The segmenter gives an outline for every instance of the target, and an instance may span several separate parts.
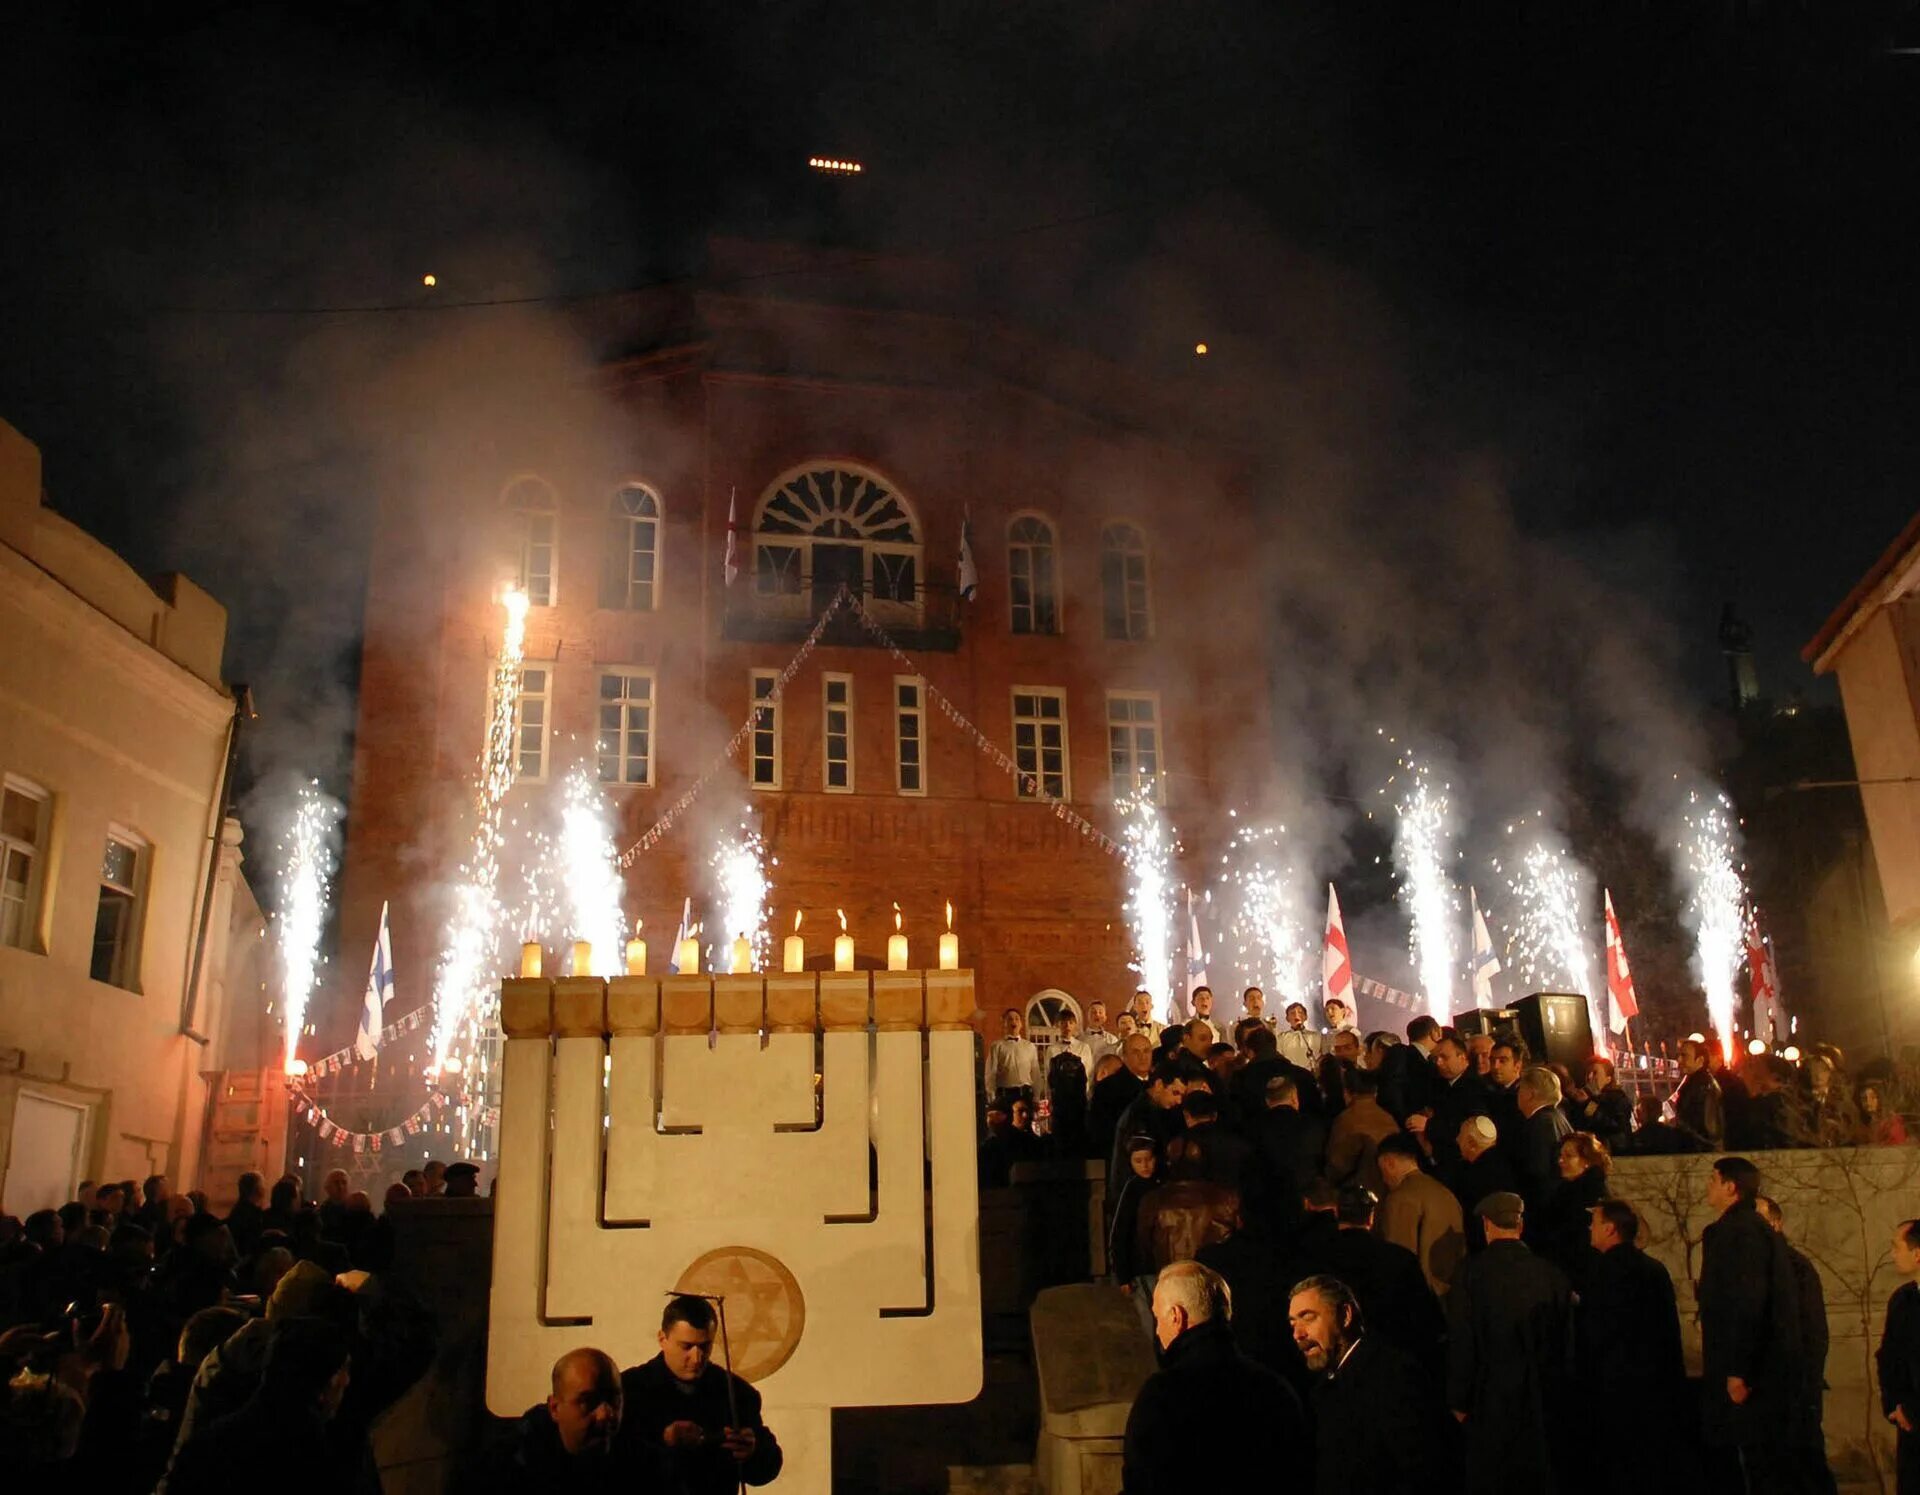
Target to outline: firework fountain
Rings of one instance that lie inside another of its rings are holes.
[[[1705,995],[1711,1025],[1731,1063],[1740,1052],[1735,1033],[1736,980],[1744,949],[1746,893],[1736,842],[1736,816],[1724,793],[1705,796],[1696,791],[1689,794],[1689,808],[1683,819],[1688,833],[1679,850],[1693,886],[1683,914],[1695,937],[1694,971]]]
[[[1307,973],[1314,949],[1298,907],[1299,876],[1289,859],[1286,825],[1243,821],[1233,814],[1236,825],[1221,860],[1222,868],[1218,881],[1228,913],[1227,931],[1240,970],[1250,981],[1267,986],[1278,999],[1280,1011],[1289,1003],[1308,1000]]]
[[[493,1020],[502,908],[498,898],[503,802],[516,777],[515,724],[524,652],[527,596],[517,588],[508,588],[501,598],[505,622],[491,686],[489,730],[477,773],[475,825],[469,854],[460,869],[445,943],[435,976],[433,1044],[428,1079],[457,1076],[458,1096],[454,1112],[457,1140],[463,1147],[470,1141],[484,1094],[486,1042]]]
[[[591,943],[591,972],[574,971],[572,975],[617,976],[623,973],[626,920],[622,909],[623,885],[615,859],[618,851],[612,842],[607,803],[588,763],[582,760],[568,774],[564,783],[561,831],[557,848],[572,940]]]
[[[340,806],[320,790],[317,781],[300,786],[291,827],[284,842],[281,907],[277,919],[277,939],[285,984],[285,1071],[292,1075],[303,1071],[296,1051],[304,1032],[306,1011],[322,965],[320,946],[328,912],[330,880],[334,870],[334,837]]]
[[[1454,931],[1459,909],[1458,896],[1447,869],[1451,831],[1448,785],[1435,785],[1426,766],[1409,756],[1401,761],[1408,782],[1396,804],[1395,867],[1400,899],[1409,911],[1409,949],[1430,1012],[1444,1023],[1450,1021],[1457,965]]]
[[[1115,802],[1121,823],[1124,857],[1130,880],[1126,906],[1136,958],[1134,965],[1143,987],[1153,995],[1163,1017],[1171,1017],[1173,931],[1175,914],[1171,859],[1173,836],[1158,805],[1149,795],[1139,794]]]
[[[767,857],[765,843],[748,810],[743,808],[735,828],[723,836],[709,859],[723,926],[717,954],[719,969],[733,970],[734,941],[743,936],[748,942],[752,956],[750,968],[767,969],[771,943],[767,928],[767,905],[772,886],[767,869],[778,862]]]
[[[1589,872],[1549,838],[1532,839],[1515,863],[1493,862],[1494,869],[1505,878],[1515,916],[1510,927],[1508,963],[1528,989],[1579,992],[1587,1001],[1593,1039],[1602,1044],[1606,1028],[1599,997],[1597,970],[1586,934],[1594,902],[1594,882]],[[1520,829],[1509,825],[1510,835]]]

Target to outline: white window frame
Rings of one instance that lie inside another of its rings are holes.
[[[621,575],[625,578],[620,608],[630,611],[654,611],[659,609],[663,547],[661,542],[664,531],[664,503],[659,493],[652,485],[637,480],[621,484],[613,496],[613,514],[620,543]],[[650,580],[638,582],[632,572],[636,553],[635,534],[643,524],[651,529],[652,576]],[[653,511],[651,517],[632,513],[625,501],[629,493],[642,493],[651,503]],[[643,604],[635,601],[635,588],[641,586],[647,587],[647,599]]]
[[[42,904],[52,822],[53,799],[51,792],[39,784],[9,773],[0,779],[0,789],[31,802],[37,807],[33,841],[28,843],[0,831],[0,877],[4,877],[6,861],[15,854],[26,857],[28,870],[20,905],[19,923],[14,940],[7,940],[0,935],[0,945],[44,954]],[[4,908],[4,883],[0,881],[0,908]]]
[[[513,716],[513,758],[516,782],[543,783],[548,779],[551,763],[555,661],[527,660],[522,663],[519,687],[516,693]],[[524,708],[529,695],[542,703],[542,711],[539,726],[538,771],[530,774],[523,767]],[[542,688],[530,692],[527,687],[528,671],[541,671]]]
[[[1049,517],[1037,511],[1021,511],[1009,520],[1006,534],[1008,618],[1010,632],[1016,636],[1054,637],[1063,634],[1063,625],[1060,580],[1060,555],[1057,527]],[[1049,574],[1047,587],[1051,608],[1051,628],[1037,627],[1037,612],[1031,599],[1034,595],[1035,554],[1045,549]],[[1016,553],[1026,552],[1029,626],[1021,628],[1020,606],[1015,597]],[[1030,521],[1044,527],[1047,535],[1045,541],[1014,537],[1015,526]]]
[[[139,993],[142,938],[151,858],[151,844],[135,832],[121,825],[110,824],[102,843],[102,864],[96,875],[96,913],[94,939],[89,951],[89,972],[91,979],[127,991]],[[102,894],[109,888],[124,896],[126,912],[111,972],[104,976],[92,975],[98,943],[98,913]],[[125,884],[111,883],[106,879],[105,859],[108,847],[117,845],[132,853],[134,863],[131,878]]]
[[[1154,636],[1154,625],[1151,547],[1144,527],[1130,519],[1114,519],[1101,524],[1099,563],[1102,636],[1109,640],[1136,642],[1148,640]],[[1107,560],[1110,553],[1122,556],[1122,603],[1126,631],[1117,635],[1107,630]],[[1131,586],[1125,575],[1127,558],[1138,555],[1140,575],[1139,630],[1134,629],[1135,610],[1132,605]],[[1138,545],[1110,545],[1109,537],[1124,529],[1138,540]]]
[[[896,792],[906,796],[924,797],[928,791],[926,712],[927,691],[924,678],[917,676],[894,676],[892,683],[892,713],[895,742]],[[902,746],[907,737],[904,726],[910,718],[913,725],[912,739],[917,746],[918,762],[914,765],[918,776],[918,785],[910,787],[905,783],[906,771]],[[913,705],[903,705],[900,695],[907,690],[913,691]]]
[[[502,493],[502,502],[516,516],[518,556],[518,583],[527,594],[531,606],[555,606],[559,600],[559,496],[551,483],[535,474],[521,474],[508,483]],[[546,597],[535,596],[532,565],[535,552],[543,547],[546,553]],[[546,539],[537,543],[534,537],[535,520],[545,521]],[[536,488],[543,497],[538,501],[530,501],[521,495],[532,493]]]
[[[1107,695],[1107,727],[1108,759],[1112,795],[1115,801],[1133,795],[1136,786],[1143,786],[1155,802],[1164,802],[1165,744],[1160,698],[1157,692],[1134,690],[1108,690]],[[1143,725],[1150,729],[1154,769],[1151,774],[1142,776],[1139,767],[1139,734]],[[1124,777],[1115,769],[1113,738],[1117,726],[1127,733],[1126,757],[1131,771]],[[1147,705],[1151,714],[1144,723],[1130,715],[1125,722],[1115,722],[1114,706],[1121,702]]]
[[[1067,695],[1064,688],[1043,686],[1015,685],[1011,687],[1013,757],[1016,765],[1016,794],[1018,798],[1042,800],[1054,797],[1066,802],[1071,802],[1071,762]],[[1040,734],[1050,719],[1036,714],[1022,716],[1019,702],[1022,696],[1056,700],[1059,704],[1058,724],[1060,728],[1059,769],[1060,791],[1057,796],[1049,796],[1046,786],[1045,746],[1040,742]],[[1031,776],[1036,780],[1035,790],[1029,792],[1025,784],[1026,768],[1021,764],[1020,729],[1024,722],[1034,727],[1034,770]]]
[[[831,794],[852,794],[855,787],[855,724],[854,683],[852,675],[844,672],[822,672],[822,790]],[[846,782],[837,785],[832,782],[832,772],[836,763],[844,765]],[[834,758],[833,739],[837,736],[843,739],[844,758]],[[838,703],[832,699],[835,687],[844,687],[844,700]],[[839,731],[835,730],[835,714],[842,717]]]
[[[658,726],[660,718],[655,673],[651,668],[603,665],[597,668],[596,693],[596,770],[599,782],[614,788],[652,787],[655,782],[655,766],[658,750]],[[626,777],[631,761],[626,747],[631,732],[630,710],[638,704],[646,708],[646,746],[642,778]],[[611,708],[619,712],[613,761],[616,772],[610,779],[606,773],[607,763],[605,713]],[[646,682],[645,699],[634,698],[624,690],[620,696],[610,697],[605,694],[608,679]]]
[[[749,701],[754,723],[748,734],[748,781],[750,789],[770,792],[781,790],[783,781],[782,716],[784,701],[772,693],[778,691],[779,671],[757,669],[749,671]],[[762,729],[771,733],[771,752],[768,760],[770,776],[764,780],[759,777],[761,760],[756,739]],[[759,693],[762,683],[766,686],[768,694]]]

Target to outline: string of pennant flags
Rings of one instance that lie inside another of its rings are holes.
[[[396,1021],[383,1027],[375,1041],[377,1048],[383,1047],[390,1041],[420,1029],[431,1021],[433,1007],[429,1004],[415,1009]],[[353,1044],[342,1048],[309,1063],[306,1073],[311,1078],[329,1077],[362,1061]]]
[[[395,1126],[374,1132],[365,1132],[341,1126],[332,1119],[310,1092],[296,1086],[290,1094],[295,1115],[314,1125],[316,1138],[321,1143],[335,1147],[350,1148],[354,1153],[377,1152],[388,1146],[398,1146],[423,1132],[450,1103],[445,1093],[434,1089],[415,1111]]]

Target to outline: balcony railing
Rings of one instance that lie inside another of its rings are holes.
[[[742,642],[797,643],[803,641],[842,583],[863,610],[904,650],[951,652],[959,648],[961,603],[955,587],[918,583],[909,598],[875,590],[871,578],[849,578],[815,588],[813,577],[802,572],[799,588],[767,593],[754,590],[752,576],[744,576],[724,594],[722,638]],[[828,623],[821,644],[843,647],[882,647],[853,608],[842,606]]]

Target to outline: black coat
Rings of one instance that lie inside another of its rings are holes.
[[[1297,1225],[1302,1211],[1301,1192],[1322,1171],[1327,1141],[1327,1125],[1318,1117],[1290,1107],[1274,1107],[1263,1112],[1251,1134],[1256,1158],[1245,1195],[1250,1215],[1265,1226],[1279,1232],[1289,1231]]]
[[[1581,1282],[1575,1318],[1576,1381],[1589,1406],[1606,1408],[1622,1427],[1648,1433],[1669,1427],[1686,1376],[1673,1280],[1664,1265],[1632,1245],[1594,1255]]]
[[[473,1483],[491,1495],[647,1495],[661,1488],[658,1463],[636,1464],[636,1458],[655,1459],[653,1452],[627,1445],[602,1456],[577,1457],[567,1454],[546,1404],[535,1404],[488,1453],[484,1467],[473,1471]]]
[[[1284,1461],[1286,1449],[1307,1453],[1311,1436],[1299,1399],[1284,1379],[1239,1352],[1227,1322],[1212,1319],[1187,1330],[1161,1355],[1161,1367],[1142,1385],[1127,1419],[1124,1442],[1122,1495],[1187,1495],[1190,1491],[1229,1492],[1273,1487],[1276,1463]]]
[[[275,1495],[377,1495],[382,1485],[364,1437],[354,1438],[321,1420],[313,1406],[276,1402],[260,1391],[238,1410],[196,1433],[179,1451],[167,1480],[168,1495],[230,1495],[236,1481],[269,1469]]]
[[[1305,1366],[1292,1337],[1289,1316],[1290,1294],[1294,1279],[1288,1277],[1283,1259],[1271,1244],[1243,1231],[1225,1240],[1202,1246],[1194,1258],[1222,1275],[1231,1291],[1231,1322],[1236,1343],[1247,1357],[1284,1377],[1304,1395],[1306,1388]]]
[[[1802,1384],[1801,1325],[1798,1289],[1786,1242],[1761,1218],[1751,1202],[1736,1203],[1704,1230],[1697,1297],[1702,1331],[1702,1430],[1709,1447],[1781,1447],[1791,1442]],[[1728,1395],[1727,1380],[1735,1376],[1747,1383],[1748,1399],[1737,1406]]]
[[[1543,1495],[1569,1487],[1562,1461],[1575,1452],[1569,1379],[1571,1291],[1565,1275],[1518,1242],[1501,1239],[1467,1260],[1447,1300],[1449,1329],[1447,1399],[1454,1411],[1465,1412],[1466,1488],[1468,1495],[1525,1489]]]
[[[1407,1117],[1432,1105],[1442,1083],[1433,1068],[1430,1058],[1414,1045],[1407,1043],[1390,1046],[1383,1058],[1379,1075],[1379,1102],[1404,1128]]]
[[[1561,1268],[1576,1284],[1582,1279],[1593,1254],[1590,1242],[1591,1208],[1608,1197],[1607,1174],[1598,1167],[1590,1167],[1573,1180],[1559,1180],[1537,1210],[1530,1202],[1525,1222],[1527,1243]]]
[[[1559,1147],[1572,1130],[1563,1112],[1556,1106],[1543,1106],[1521,1121],[1511,1143],[1503,1133],[1500,1144],[1506,1147],[1530,1218],[1544,1214],[1550,1198],[1561,1182],[1558,1164]]]
[[[1675,1114],[1675,1125],[1695,1150],[1711,1150],[1719,1147],[1725,1135],[1727,1124],[1726,1106],[1720,1086],[1710,1071],[1703,1067],[1684,1077],[1672,1098]]]
[[[779,1474],[784,1457],[773,1432],[762,1422],[760,1393],[749,1383],[710,1362],[690,1395],[681,1389],[660,1355],[622,1373],[623,1411],[615,1455],[633,1467],[643,1467],[657,1458],[662,1488],[674,1495],[731,1495],[741,1477],[750,1486],[766,1485]],[[696,1422],[706,1435],[706,1443],[698,1449],[666,1449],[662,1440],[666,1427],[680,1419]],[[754,1454],[742,1463],[720,1446],[721,1431],[726,1425],[753,1429],[758,1440]],[[728,1380],[737,1412],[729,1408]]]
[[[1818,1268],[1808,1257],[1788,1244],[1787,1256],[1794,1278],[1799,1313],[1801,1389],[1790,1437],[1795,1446],[1825,1449],[1823,1418],[1826,1364],[1830,1345],[1830,1329],[1823,1285]]]
[[[1619,1152],[1621,1143],[1631,1134],[1633,1110],[1631,1096],[1617,1082],[1602,1091],[1589,1091],[1584,1102],[1570,1102],[1567,1108],[1570,1120],[1576,1129],[1589,1132],[1606,1144],[1610,1151]]]
[[[1469,1248],[1477,1250],[1485,1245],[1484,1224],[1475,1213],[1475,1206],[1488,1195],[1499,1192],[1518,1192],[1518,1183],[1504,1146],[1497,1143],[1472,1162],[1461,1165],[1452,1184],[1462,1206]]]
[[[1340,1229],[1323,1247],[1327,1271],[1348,1285],[1359,1299],[1366,1328],[1397,1345],[1431,1370],[1438,1370],[1446,1320],[1415,1254],[1364,1229]]]
[[[1425,1130],[1437,1175],[1450,1186],[1456,1181],[1462,1162],[1458,1146],[1458,1135],[1461,1124],[1471,1117],[1489,1114],[1490,1096],[1487,1082],[1469,1069],[1450,1083],[1437,1079],[1431,1093],[1432,1112]]]
[[[1448,1495],[1454,1488],[1456,1431],[1441,1402],[1435,1382],[1412,1357],[1374,1333],[1366,1333],[1338,1367],[1316,1381],[1312,1389],[1316,1454],[1314,1495]]]
[[[1087,1118],[1087,1144],[1089,1157],[1109,1158],[1116,1144],[1126,1139],[1116,1139],[1114,1132],[1119,1118],[1135,1098],[1145,1089],[1145,1083],[1129,1071],[1123,1068],[1093,1085]]]
[[[1889,1418],[1896,1409],[1904,1408],[1910,1420],[1920,1427],[1920,1286],[1909,1281],[1895,1290],[1888,1301],[1881,1340],[1875,1353],[1883,1412]]]
[[[1243,1123],[1252,1127],[1266,1110],[1266,1084],[1273,1078],[1284,1076],[1293,1079],[1301,1108],[1309,1114],[1318,1114],[1320,1100],[1318,1086],[1313,1074],[1277,1054],[1271,1058],[1252,1062],[1234,1075],[1229,1085],[1233,1105]]]

